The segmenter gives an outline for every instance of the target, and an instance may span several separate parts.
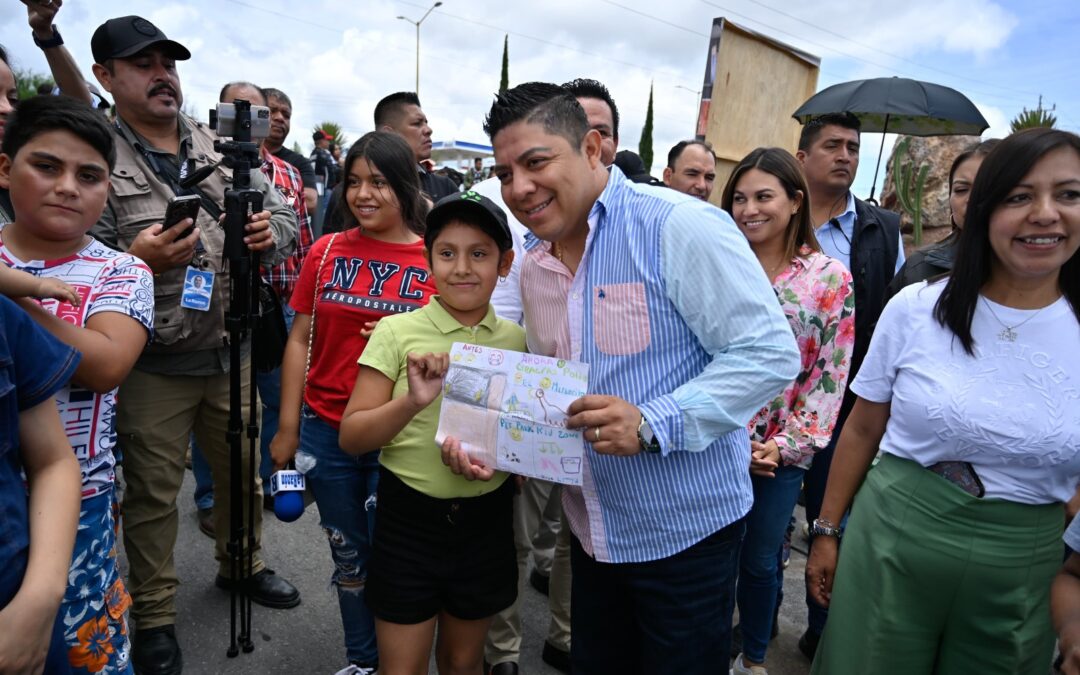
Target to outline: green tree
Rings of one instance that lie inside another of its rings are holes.
[[[646,172],[651,172],[653,160],[653,86],[651,82],[646,118],[643,126],[639,143],[638,153],[642,160],[645,167]]]
[[[302,155],[304,154],[302,149],[301,146],[298,141],[294,141],[293,145],[292,146],[292,150],[297,153]]]
[[[51,88],[55,86],[51,76],[35,72],[31,70],[22,68],[13,69],[14,76],[17,83],[18,95],[20,100],[27,99],[37,95],[39,85],[48,84]]]
[[[1052,114],[1056,109],[1056,105],[1052,105],[1049,109],[1042,108],[1042,98],[1040,95],[1037,107],[1033,110],[1029,110],[1025,107],[1010,123],[1011,131],[1014,133],[1023,129],[1044,127],[1047,128],[1054,128],[1057,120],[1056,116]]]
[[[316,131],[321,130],[333,137],[333,143],[341,147],[343,151],[347,151],[349,144],[349,140],[338,123],[330,121],[324,121],[312,129],[312,134]]]
[[[504,35],[504,47],[502,59],[502,66],[499,90],[499,94],[506,92],[509,87],[508,64],[508,35]]]

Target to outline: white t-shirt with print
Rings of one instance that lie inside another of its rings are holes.
[[[73,286],[82,300],[79,307],[52,299],[41,300],[41,304],[46,310],[76,326],[83,327],[90,318],[100,312],[118,312],[134,319],[146,328],[148,340],[153,328],[154,304],[153,274],[140,259],[125,253],[119,253],[92,238],[82,250],[63,259],[44,261],[22,261],[17,258],[0,242],[0,262],[38,276],[57,278]],[[64,429],[80,463],[83,499],[94,497],[111,488],[115,480],[115,449],[117,442],[115,424],[117,389],[99,394],[71,382],[55,395]]]
[[[1007,326],[1015,326],[1016,342],[999,339],[1003,327],[988,307],[989,300],[980,297],[972,322],[975,357],[968,355],[954,335],[935,320],[932,311],[946,282],[929,285],[925,282],[908,286],[890,301],[878,321],[867,355],[851,388],[862,399],[882,403],[891,401],[891,413],[880,450],[928,466],[940,461],[966,461],[972,463],[986,490],[986,497],[1030,504],[1064,502],[1072,496],[1080,479],[1080,324],[1065,297],[1040,310],[1018,310],[993,303],[993,311]]]

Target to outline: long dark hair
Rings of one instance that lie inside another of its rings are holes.
[[[989,241],[989,224],[994,212],[1016,186],[1047,153],[1064,147],[1071,148],[1080,156],[1080,135],[1056,129],[1036,128],[1018,132],[1001,141],[986,157],[977,174],[972,190],[963,227],[957,245],[957,255],[951,275],[934,308],[934,316],[939,323],[953,332],[969,355],[974,355],[974,343],[971,333],[971,324],[981,289],[990,279],[995,254]],[[1059,287],[1080,321],[1080,254],[1074,254],[1061,268],[1058,281]]]
[[[814,251],[821,251],[820,245],[815,235],[810,214],[809,190],[802,170],[797,160],[785,149],[773,147],[759,147],[747,155],[734,169],[724,188],[721,199],[721,208],[733,215],[734,192],[739,179],[750,169],[757,169],[776,177],[790,200],[796,199],[800,191],[802,195],[802,200],[799,210],[791,216],[785,231],[785,260],[789,261],[796,256],[800,248],[805,245]]]
[[[429,205],[422,195],[417,165],[412,150],[401,137],[394,133],[377,131],[367,133],[352,145],[346,157],[344,172],[346,181],[355,161],[364,160],[376,168],[386,178],[398,201],[404,222],[409,229],[419,235],[423,234]],[[360,226],[348,205],[343,193],[340,214],[345,230]]]

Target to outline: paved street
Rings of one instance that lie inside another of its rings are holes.
[[[229,634],[229,596],[213,585],[216,566],[213,560],[213,542],[198,531],[192,498],[193,480],[188,471],[180,502],[181,526],[175,554],[181,583],[178,600],[179,613],[177,630],[183,651],[186,675],[204,675],[257,673],[261,675],[332,674],[345,665],[342,632],[335,594],[328,584],[332,563],[314,505],[295,523],[282,523],[266,512],[263,539],[266,559],[271,567],[294,583],[302,593],[302,605],[292,610],[270,610],[256,606],[253,619],[255,651],[230,660],[226,656]],[[805,555],[795,550],[785,577],[786,602],[780,620],[780,636],[770,645],[769,675],[805,675],[809,664],[795,646],[805,624],[802,584]],[[525,637],[520,671],[526,675],[558,675],[539,659],[548,620],[545,597],[527,586],[524,611]],[[727,666],[718,664],[717,673],[727,673]]]

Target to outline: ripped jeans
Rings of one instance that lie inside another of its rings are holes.
[[[375,513],[376,492],[379,471],[378,452],[354,457],[339,449],[338,430],[318,417],[305,404],[301,417],[300,442],[297,454],[298,468],[314,459],[314,465],[306,470],[307,485],[314,495],[323,528],[327,536],[335,566],[331,582],[336,587],[343,626],[348,661],[373,666],[378,662],[373,615],[365,603],[364,594]]]

